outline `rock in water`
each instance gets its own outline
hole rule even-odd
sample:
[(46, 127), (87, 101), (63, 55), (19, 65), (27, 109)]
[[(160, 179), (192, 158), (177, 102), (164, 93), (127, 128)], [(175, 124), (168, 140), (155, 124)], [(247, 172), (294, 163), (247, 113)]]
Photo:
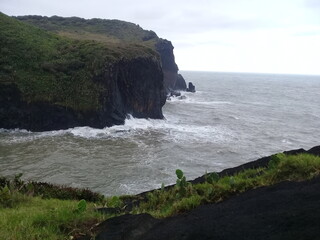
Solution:
[(189, 82), (187, 90), (187, 92), (194, 92), (192, 93), (196, 92), (195, 87), (192, 82)]

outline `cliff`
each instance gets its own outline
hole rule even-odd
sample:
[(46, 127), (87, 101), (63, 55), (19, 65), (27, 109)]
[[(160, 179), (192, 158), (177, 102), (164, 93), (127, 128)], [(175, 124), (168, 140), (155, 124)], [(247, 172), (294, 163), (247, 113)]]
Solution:
[(174, 90), (180, 90), (175, 87), (177, 79), (178, 66), (175, 62), (175, 59), (173, 51), (174, 48), (171, 42), (167, 40), (159, 38), (155, 32), (142, 29), (140, 26), (132, 23), (118, 20), (94, 19), (85, 19), (76, 17), (66, 18), (55, 16), (51, 17), (31, 16), (19, 16), (17, 19), (55, 33), (61, 36), (65, 36), (70, 38), (84, 40), (92, 40), (107, 43), (134, 43), (149, 47), (158, 52), (160, 56), (164, 79), (164, 84), (167, 94)]
[(135, 117), (152, 118), (163, 118), (162, 111), (166, 94), (163, 83), (163, 75), (160, 58), (156, 52), (149, 47), (130, 42), (105, 42), (82, 39), (75, 39), (51, 33), (9, 17), (0, 13), (0, 113), (0, 128), (22, 128), (35, 131), (62, 129), (77, 126), (89, 126), (101, 128), (117, 124), (123, 124), (127, 114), (131, 114)]

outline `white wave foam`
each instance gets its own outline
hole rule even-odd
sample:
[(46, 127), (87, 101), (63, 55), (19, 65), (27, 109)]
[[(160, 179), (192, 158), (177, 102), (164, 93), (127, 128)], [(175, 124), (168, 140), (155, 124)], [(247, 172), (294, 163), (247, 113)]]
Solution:
[(103, 139), (126, 138), (132, 138), (136, 136), (145, 136), (147, 137), (151, 134), (160, 135), (167, 140), (177, 142), (184, 142), (192, 140), (196, 140), (198, 142), (212, 142), (221, 141), (232, 138), (232, 133), (227, 129), (223, 129), (222, 127), (212, 126), (208, 125), (204, 126), (180, 123), (180, 120), (174, 116), (172, 116), (165, 120), (141, 119), (130, 117), (126, 120), (124, 125), (119, 125), (107, 128), (99, 129), (88, 127), (77, 127), (64, 130), (41, 132), (32, 132), (24, 130), (0, 130), (6, 137), (0, 142), (7, 143), (16, 143), (29, 142), (44, 138), (60, 137), (70, 135), (68, 136), (78, 137), (86, 139)]
[(172, 103), (174, 104), (181, 103), (185, 104), (185, 103), (189, 104), (202, 105), (228, 105), (233, 104), (232, 102), (228, 101), (206, 101), (197, 95), (198, 96), (193, 96), (187, 93), (182, 93), (181, 96), (175, 97), (171, 97), (170, 100), (167, 101), (168, 104)]

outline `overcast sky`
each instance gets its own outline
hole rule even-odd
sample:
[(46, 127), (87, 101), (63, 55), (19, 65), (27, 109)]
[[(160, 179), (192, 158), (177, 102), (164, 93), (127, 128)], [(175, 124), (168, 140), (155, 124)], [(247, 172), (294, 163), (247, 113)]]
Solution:
[(154, 30), (161, 37), (170, 40), (175, 47), (176, 62), (181, 70), (195, 70), (241, 72), (320, 74), (320, 0), (169, 0), (154, 1), (150, 0), (0, 0), (0, 11), (8, 15), (39, 15), (50, 16), (55, 15), (67, 17), (72, 16), (87, 18), (94, 18), (117, 19), (133, 22), (149, 30)]

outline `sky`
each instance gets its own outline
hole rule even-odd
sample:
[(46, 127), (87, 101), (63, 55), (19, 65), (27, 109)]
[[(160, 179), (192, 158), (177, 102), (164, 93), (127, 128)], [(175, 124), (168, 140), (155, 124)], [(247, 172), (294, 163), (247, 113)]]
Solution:
[(320, 75), (320, 0), (163, 0), (157, 1), (145, 0), (13, 0), (0, 0), (0, 11), (8, 15), (36, 15), (49, 16), (56, 15), (66, 17), (76, 16), (89, 19), (90, 18), (118, 19), (135, 23), (146, 29), (155, 31), (159, 37), (167, 39), (173, 43), (176, 60), (180, 70), (271, 73), (304, 74)]

